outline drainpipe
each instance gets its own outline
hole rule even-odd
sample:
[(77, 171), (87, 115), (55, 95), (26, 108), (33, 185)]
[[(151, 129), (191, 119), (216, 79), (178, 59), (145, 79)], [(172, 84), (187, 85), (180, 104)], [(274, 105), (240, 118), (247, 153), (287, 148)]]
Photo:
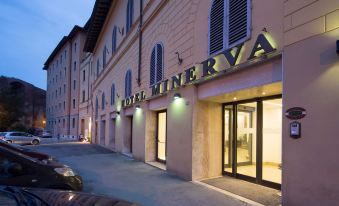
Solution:
[(138, 76), (137, 81), (139, 88), (141, 85), (141, 65), (142, 49), (142, 30), (143, 14), (143, 0), (140, 0), (140, 8), (139, 13), (140, 11), (139, 18), (139, 25), (138, 29), (139, 35), (139, 44), (138, 61)]

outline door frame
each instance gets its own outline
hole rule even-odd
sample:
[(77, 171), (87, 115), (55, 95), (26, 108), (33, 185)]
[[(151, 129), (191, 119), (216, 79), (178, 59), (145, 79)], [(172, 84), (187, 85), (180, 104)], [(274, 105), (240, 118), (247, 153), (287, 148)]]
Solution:
[[(155, 143), (156, 151), (156, 161), (166, 164), (167, 156), (167, 122), (168, 118), (167, 113), (167, 109), (162, 109), (164, 110), (160, 110), (156, 112), (156, 128), (155, 141), (156, 145)], [(165, 140), (165, 156), (166, 160), (159, 159), (158, 156), (158, 138), (159, 122), (159, 113), (163, 113), (165, 112), (166, 114), (166, 129), (165, 133), (166, 131)]]
[[(222, 169), (222, 175), (225, 175), (245, 180), (254, 183), (281, 190), (281, 184), (268, 181), (262, 179), (262, 168), (263, 136), (263, 101), (282, 98), (281, 94), (275, 95), (264, 97), (260, 97), (249, 99), (231, 102), (225, 103), (222, 104), (222, 144), (222, 156), (221, 161)], [(256, 141), (256, 177), (252, 177), (240, 174), (237, 173), (237, 128), (237, 105), (246, 103), (250, 103), (252, 102), (256, 102), (257, 108)], [(232, 106), (232, 119), (230, 118), (233, 122), (232, 127), (232, 133), (230, 142), (229, 146), (233, 148), (230, 148), (232, 154), (228, 156), (231, 156), (232, 173), (228, 172), (224, 170), (225, 150), (225, 106)]]

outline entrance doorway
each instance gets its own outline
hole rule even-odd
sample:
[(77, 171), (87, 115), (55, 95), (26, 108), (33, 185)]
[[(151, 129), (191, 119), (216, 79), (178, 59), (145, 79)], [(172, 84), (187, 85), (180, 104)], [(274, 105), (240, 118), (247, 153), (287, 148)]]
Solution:
[(157, 113), (157, 125), (156, 144), (156, 160), (160, 162), (166, 163), (166, 159), (167, 133), (167, 112), (165, 111), (161, 111)]
[(260, 184), (275, 188), (280, 189), (281, 185), (281, 164), (282, 152), (281, 148), (282, 144), (282, 100), (280, 95), (274, 97), (264, 98), (224, 104), (223, 115), (223, 126), (224, 130), (223, 135), (223, 173), (232, 176)]
[(116, 123), (115, 117), (114, 119), (110, 119), (109, 126), (109, 147), (113, 149), (115, 149), (115, 134), (116, 128), (115, 128), (116, 126), (115, 121)]
[(99, 144), (103, 145), (104, 147), (105, 145), (105, 141), (106, 125), (106, 121), (104, 120), (101, 121), (100, 130), (100, 140)]
[(133, 116), (126, 116), (126, 121), (125, 130), (124, 145), (124, 152), (127, 153), (132, 154), (133, 152)]

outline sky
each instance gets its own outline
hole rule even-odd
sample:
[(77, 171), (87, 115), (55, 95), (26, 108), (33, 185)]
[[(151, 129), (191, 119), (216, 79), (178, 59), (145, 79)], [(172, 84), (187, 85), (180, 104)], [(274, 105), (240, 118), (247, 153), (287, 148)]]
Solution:
[(47, 81), (46, 71), (42, 70), (45, 61), (62, 38), (70, 32), (74, 25), (84, 26), (91, 14), (95, 0), (0, 0), (0, 75), (21, 79), (30, 83), (42, 89), (46, 89)]

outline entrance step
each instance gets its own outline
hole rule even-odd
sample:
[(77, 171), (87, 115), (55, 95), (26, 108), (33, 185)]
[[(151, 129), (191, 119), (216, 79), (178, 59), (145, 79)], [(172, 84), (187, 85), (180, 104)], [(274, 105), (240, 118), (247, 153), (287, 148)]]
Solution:
[(225, 177), (220, 177), (201, 181), (201, 182), (212, 186), (229, 192), (234, 194), (264, 205), (271, 206), (276, 206), (281, 205), (281, 191), (256, 184), (252, 183), (242, 180), (230, 177), (224, 176)]

